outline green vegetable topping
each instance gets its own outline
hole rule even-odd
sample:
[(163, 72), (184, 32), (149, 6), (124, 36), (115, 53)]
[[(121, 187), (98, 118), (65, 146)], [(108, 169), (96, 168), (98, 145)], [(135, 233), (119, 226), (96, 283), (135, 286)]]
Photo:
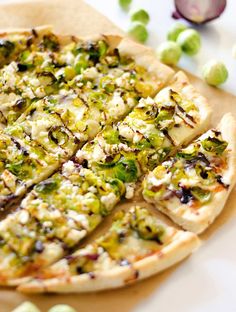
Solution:
[(15, 47), (15, 44), (13, 42), (6, 40), (1, 39), (0, 42), (0, 54), (4, 57), (8, 57), (13, 51)]
[(42, 72), (38, 74), (38, 78), (40, 82), (41, 85), (44, 86), (49, 86), (53, 84), (57, 81), (54, 75), (50, 72)]
[(143, 9), (137, 9), (139, 10), (132, 11), (130, 17), (131, 15), (131, 21), (134, 22), (140, 22), (144, 24), (145, 25), (149, 23), (150, 18), (148, 12)]
[(50, 50), (54, 51), (58, 51), (60, 46), (59, 47), (59, 42), (57, 36), (53, 34), (48, 34), (43, 37), (43, 47)]
[(147, 240), (155, 240), (161, 243), (161, 238), (163, 235), (165, 231), (163, 226), (159, 225), (155, 222), (156, 220), (157, 219), (153, 218), (147, 210), (137, 207), (135, 209), (135, 213), (132, 219), (131, 220), (131, 227), (136, 231), (137, 231), (140, 238)]
[(204, 190), (198, 187), (195, 187), (191, 189), (191, 194), (199, 201), (203, 204), (209, 202), (211, 198), (211, 192), (206, 190)]
[(13, 312), (40, 312), (40, 311), (37, 307), (37, 306), (32, 303), (28, 301), (27, 301), (23, 303), (12, 311)]
[(124, 9), (128, 9), (129, 5), (131, 4), (132, 0), (119, 0), (119, 5)]
[(67, 143), (68, 139), (69, 138), (67, 133), (66, 133), (64, 128), (59, 126), (55, 126), (51, 127), (48, 133), (48, 137), (56, 144), (60, 146), (62, 146)]
[(85, 68), (86, 69), (88, 66), (88, 62), (86, 54), (80, 54), (77, 58), (78, 60), (75, 66), (75, 67), (76, 74), (81, 74)]
[(23, 163), (23, 161), (19, 161), (14, 163), (6, 164), (6, 169), (7, 169), (13, 174), (22, 180), (26, 179), (27, 177), (31, 176), (32, 168), (31, 169), (31, 164), (26, 165), (28, 164)]
[(175, 112), (176, 111), (172, 109), (166, 110), (168, 109), (161, 109), (156, 119), (155, 120), (156, 125), (162, 130), (163, 129), (167, 129), (173, 125), (174, 121), (173, 117)]
[(120, 143), (119, 136), (119, 132), (111, 127), (106, 130), (108, 131), (104, 131), (103, 136), (107, 143), (110, 144), (118, 144)]
[(176, 65), (178, 62), (181, 56), (181, 49), (179, 45), (175, 42), (171, 41), (169, 41), (161, 43), (157, 50), (157, 55), (161, 62), (162, 62), (169, 65)]
[(98, 42), (98, 50), (100, 57), (103, 57), (106, 53), (108, 49), (108, 46), (106, 42), (101, 40), (99, 41)]
[(62, 304), (58, 304), (60, 305), (56, 305), (51, 308), (50, 308), (48, 312), (76, 312), (76, 310), (70, 306), (68, 305)]
[(177, 39), (177, 42), (183, 51), (184, 52), (189, 55), (194, 55), (198, 53), (200, 49), (201, 45), (201, 39), (199, 34), (196, 30), (192, 29), (187, 29), (180, 33)]
[(181, 23), (177, 22), (178, 23), (173, 24), (169, 31), (167, 35), (167, 39), (171, 41), (176, 41), (178, 36), (179, 36), (180, 33), (187, 29), (187, 26)]
[(186, 160), (190, 160), (197, 156), (198, 154), (198, 150), (194, 148), (195, 147), (190, 145), (190, 147), (183, 149), (178, 151), (176, 155), (177, 158), (182, 158)]
[(102, 79), (101, 77), (100, 83), (100, 87), (104, 89), (106, 92), (110, 93), (114, 92), (115, 88), (115, 85), (113, 80), (112, 79), (112, 78), (107, 77), (103, 77)]
[(123, 159), (118, 162), (114, 169), (116, 179), (117, 178), (124, 182), (134, 182), (137, 180), (138, 174), (138, 169), (134, 160), (128, 159)]
[(208, 138), (202, 141), (201, 143), (203, 148), (208, 152), (215, 153), (217, 155), (221, 155), (227, 147), (228, 143), (226, 141), (220, 140), (217, 138), (208, 137)]
[(148, 32), (144, 24), (139, 22), (136, 22), (132, 23), (128, 30), (128, 34), (138, 41), (140, 41), (142, 43), (146, 42), (148, 38)]
[(118, 154), (113, 157), (110, 156), (109, 158), (109, 156), (107, 157), (105, 162), (100, 162), (98, 163), (99, 167), (104, 168), (114, 167), (114, 166), (119, 160), (121, 156), (122, 155)]
[(44, 181), (36, 185), (34, 189), (38, 192), (44, 194), (48, 194), (52, 192), (53, 191), (58, 188), (58, 183), (55, 181), (51, 180), (47, 180), (45, 181)]
[(213, 86), (217, 86), (224, 83), (227, 80), (228, 76), (228, 72), (226, 66), (221, 62), (216, 60), (212, 60), (205, 64), (202, 71), (203, 77), (208, 84)]

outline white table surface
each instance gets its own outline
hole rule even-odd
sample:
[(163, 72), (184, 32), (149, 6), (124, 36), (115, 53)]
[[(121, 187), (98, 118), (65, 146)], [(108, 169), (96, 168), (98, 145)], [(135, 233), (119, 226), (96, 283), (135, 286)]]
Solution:
[[(236, 0), (228, 0), (227, 8), (220, 18), (204, 26), (198, 27), (202, 37), (202, 47), (200, 53), (194, 57), (185, 56), (181, 58), (179, 65), (198, 76), (201, 76), (201, 68), (207, 61), (213, 58), (222, 60), (226, 65), (229, 71), (229, 78), (222, 88), (232, 93), (236, 94), (236, 60), (232, 56), (232, 48), (233, 44), (236, 44)], [(174, 10), (173, 0), (133, 0), (131, 7), (131, 9), (144, 8), (149, 12), (151, 18), (148, 26), (149, 34), (149, 39), (146, 44), (151, 46), (155, 49), (160, 43), (166, 39), (166, 33), (170, 26), (175, 22), (171, 16), (171, 14)], [(86, 0), (86, 2), (90, 4), (124, 30), (126, 30), (130, 23), (129, 15), (119, 7), (118, 0)]]
[[(139, 312), (179, 312), (236, 312), (236, 249), (235, 245), (236, 231), (236, 218), (234, 216), (212, 235), (203, 245), (201, 249), (174, 270), (163, 283), (144, 300), (135, 307), (132, 311)], [(204, 63), (212, 58), (218, 58), (224, 61), (228, 68), (229, 72), (229, 79), (221, 88), (236, 94), (236, 61), (232, 56), (232, 46), (236, 41), (236, 0), (230, 0), (228, 4), (227, 8), (221, 18), (203, 27), (198, 28), (202, 36), (202, 48), (200, 53), (196, 57), (192, 58), (185, 56), (181, 59), (180, 66), (199, 76), (201, 75), (201, 68)], [(173, 2), (169, 0), (133, 0), (131, 8), (136, 8), (141, 7), (147, 9), (151, 17), (150, 23), (148, 27), (150, 35), (147, 44), (155, 48), (161, 42), (165, 40), (166, 32), (170, 25), (174, 22), (171, 16), (173, 9)], [(129, 15), (120, 9), (117, 0), (85, 0), (90, 4), (113, 21), (123, 29), (127, 29), (129, 22)]]

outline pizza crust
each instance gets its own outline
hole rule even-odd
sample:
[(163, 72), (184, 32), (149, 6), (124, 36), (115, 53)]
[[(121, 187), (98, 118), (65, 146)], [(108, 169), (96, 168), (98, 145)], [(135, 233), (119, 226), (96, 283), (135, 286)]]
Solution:
[(56, 34), (59, 39), (59, 41), (62, 45), (66, 45), (72, 41), (78, 41), (76, 42), (85, 41), (92, 41), (105, 40), (108, 44), (111, 50), (115, 49), (119, 50), (120, 55), (125, 56), (132, 57), (137, 64), (143, 67), (150, 73), (157, 77), (159, 81), (157, 83), (157, 91), (159, 90), (169, 82), (170, 82), (173, 77), (175, 73), (172, 68), (160, 62), (157, 58), (154, 51), (150, 48), (146, 46), (140, 44), (126, 37), (120, 35), (110, 34), (101, 34), (89, 36), (80, 37), (65, 35), (60, 35)]
[[(230, 152), (228, 163), (228, 168), (223, 175), (225, 183), (230, 184), (229, 188), (215, 194), (210, 203), (205, 205), (197, 210), (196, 214), (192, 213), (185, 205), (181, 205), (177, 207), (175, 212), (158, 204), (155, 205), (157, 209), (165, 214), (171, 218), (174, 222), (182, 227), (186, 230), (199, 234), (206, 230), (215, 219), (219, 215), (223, 209), (230, 193), (234, 186), (236, 182), (236, 122), (234, 118), (231, 113), (229, 113), (224, 115), (217, 129), (221, 131), (223, 140), (228, 141), (228, 148)], [(176, 201), (177, 202), (176, 207), (180, 203)], [(181, 212), (181, 214), (177, 212)]]
[[(197, 125), (193, 128), (188, 128), (186, 135), (186, 129), (184, 129), (184, 140), (178, 139), (179, 133), (176, 138), (172, 137), (177, 140), (176, 144), (178, 146), (187, 144), (194, 138), (202, 133), (208, 128), (212, 114), (212, 110), (208, 103), (207, 99), (200, 94), (190, 83), (186, 75), (181, 71), (176, 73), (171, 82), (169, 88), (179, 93), (186, 99), (192, 102), (196, 105), (199, 110), (199, 120)], [(180, 129), (174, 130), (177, 134)], [(174, 131), (173, 134), (174, 136)]]
[(83, 37), (67, 36), (58, 36), (62, 45), (69, 43), (71, 40), (78, 41), (96, 41), (105, 39), (111, 49), (118, 49), (121, 56), (125, 56), (132, 57), (137, 64), (145, 68), (149, 73), (154, 75), (158, 79), (156, 87), (156, 92), (164, 86), (173, 78), (174, 74), (174, 70), (160, 62), (157, 58), (154, 52), (151, 48), (144, 46), (128, 38), (119, 35), (107, 34), (96, 35)]
[(41, 39), (42, 37), (42, 36), (48, 33), (53, 31), (53, 27), (50, 25), (45, 25), (43, 26), (38, 26), (31, 29), (27, 28), (9, 28), (6, 30), (0, 30), (0, 38), (6, 38), (10, 35), (32, 35), (32, 30), (35, 30)]
[(122, 38), (121, 42), (120, 43), (117, 48), (118, 48), (121, 55), (127, 55), (133, 57), (133, 58), (137, 64), (147, 69), (148, 72), (153, 74), (157, 77), (158, 77), (160, 81), (158, 86), (157, 87), (158, 90), (168, 83), (173, 76), (174, 75), (174, 71), (169, 67), (160, 62), (157, 58), (153, 50), (153, 49), (147, 47), (137, 43), (127, 38)]
[(91, 292), (122, 287), (126, 286), (138, 281), (149, 277), (160, 272), (181, 261), (188, 256), (200, 246), (200, 241), (196, 235), (190, 232), (178, 231), (176, 235), (173, 238), (173, 242), (155, 254), (136, 262), (131, 266), (124, 266), (102, 272), (94, 272), (94, 274), (83, 274), (79, 276), (75, 276), (62, 278), (56, 278), (45, 280), (36, 279), (24, 284), (21, 284), (18, 288), (19, 291), (26, 293), (44, 293), (48, 292), (65, 293), (76, 293)]

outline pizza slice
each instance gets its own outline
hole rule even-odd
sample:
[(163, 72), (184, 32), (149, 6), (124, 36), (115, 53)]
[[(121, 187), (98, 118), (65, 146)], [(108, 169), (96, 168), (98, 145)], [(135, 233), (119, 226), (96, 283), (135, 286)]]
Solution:
[(70, 292), (87, 292), (120, 287), (125, 286), (160, 272), (177, 263), (185, 258), (193, 252), (199, 245), (199, 239), (195, 234), (179, 230), (169, 226), (150, 213), (147, 209), (138, 207), (133, 207), (127, 212), (118, 212), (110, 228), (105, 234), (94, 241), (39, 273), (35, 279), (19, 286), (19, 290), (28, 293), (51, 292), (65, 293)]
[[(0, 34), (1, 41), (0, 48), (0, 63), (1, 67), (0, 72), (0, 122), (3, 126), (11, 123), (17, 119), (30, 103), (33, 98), (41, 98), (46, 94), (55, 91), (55, 77), (53, 76), (54, 60), (55, 50), (49, 49), (52, 45), (53, 38), (55, 46), (55, 38), (52, 33), (51, 27), (44, 26), (46, 27), (40, 27), (30, 30), (19, 29), (19, 30), (8, 31)], [(48, 80), (54, 78), (53, 80), (54, 84), (51, 83), (46, 86), (46, 74)]]
[(143, 197), (148, 201), (155, 204), (156, 208), (166, 214), (175, 222), (180, 225), (185, 229), (197, 233), (203, 232), (215, 219), (220, 214), (231, 191), (236, 181), (236, 124), (235, 120), (231, 114), (225, 114), (217, 128), (209, 130), (188, 146), (186, 148), (180, 149), (174, 157), (158, 166), (152, 172), (148, 174), (144, 181)]
[(59, 165), (55, 158), (51, 156), (39, 147), (27, 145), (26, 146), (22, 145), (12, 137), (8, 136), (4, 132), (0, 131), (0, 205), (1, 211), (6, 206), (12, 204), (18, 197), (26, 192), (27, 188), (49, 176)]
[(46, 266), (54, 262), (70, 252), (81, 240), (94, 230), (107, 214), (109, 214), (121, 197), (124, 192), (124, 186), (120, 180), (103, 179), (95, 174), (90, 170), (81, 167), (71, 161), (63, 165), (62, 173), (56, 173), (50, 178), (36, 185), (21, 203), (20, 207), (0, 222), (0, 284), (12, 286), (17, 285), (36, 272)]
[(127, 117), (122, 121), (107, 127), (95, 137), (95, 139), (89, 142), (80, 150), (76, 153), (76, 161), (80, 164), (89, 168), (102, 175), (117, 178), (127, 183), (131, 183), (136, 182), (139, 177), (149, 170), (155, 169), (153, 168), (165, 159), (179, 147), (190, 140), (195, 136), (201, 133), (207, 126), (211, 112), (205, 99), (198, 94), (189, 83), (184, 74), (180, 72), (176, 75), (172, 84), (159, 92), (155, 98), (141, 99), (139, 103)]
[(15, 138), (27, 142), (34, 141), (39, 145), (46, 151), (51, 154), (56, 158), (61, 161), (66, 160), (73, 155), (77, 147), (77, 140), (69, 130), (65, 126), (62, 121), (59, 115), (55, 113), (48, 111), (47, 98), (34, 102), (30, 105), (17, 121), (4, 129), (5, 133), (9, 134)]

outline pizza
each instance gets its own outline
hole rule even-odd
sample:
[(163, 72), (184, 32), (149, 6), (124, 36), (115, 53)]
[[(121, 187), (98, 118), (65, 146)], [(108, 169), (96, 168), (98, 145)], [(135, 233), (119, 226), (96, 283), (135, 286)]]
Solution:
[(144, 181), (144, 186), (143, 195), (146, 200), (155, 204), (156, 208), (165, 213), (178, 224), (184, 228), (195, 233), (201, 233), (212, 223), (222, 210), (229, 195), (236, 182), (236, 163), (235, 159), (236, 147), (235, 137), (236, 133), (236, 125), (235, 120), (231, 114), (225, 114), (217, 128), (209, 130), (188, 146), (178, 151), (176, 155), (155, 168), (152, 172), (148, 174)]
[[(216, 129), (208, 130), (212, 110), (207, 101), (191, 84), (184, 73), (174, 71), (157, 60), (153, 51), (121, 36), (111, 35), (102, 35), (85, 38), (58, 35), (49, 27), (41, 27), (31, 30), (10, 31), (0, 35), (0, 207), (3, 211), (0, 222), (0, 285), (17, 286), (20, 291), (31, 292), (79, 292), (121, 287), (159, 272), (182, 260), (200, 245), (197, 235), (207, 228), (221, 211), (235, 182), (235, 121), (231, 115), (226, 115)], [(130, 204), (136, 201), (137, 194), (173, 220), (166, 223), (161, 215), (153, 215), (148, 208), (133, 206), (125, 212), (120, 211), (119, 203), (126, 202)], [(115, 206), (118, 212), (109, 230), (95, 240), (90, 236), (109, 214), (113, 215)], [(89, 241), (85, 247), (80, 247), (84, 239)]]
[[(1, 66), (0, 73), (1, 104), (0, 113), (0, 121), (3, 127), (4, 126), (15, 121), (29, 104), (31, 99), (33, 99), (40, 94), (34, 94), (33, 83), (32, 83), (36, 78), (37, 72), (42, 66), (38, 63), (43, 63), (44, 59), (48, 59), (49, 51), (44, 53), (47, 43), (52, 36), (51, 27), (44, 26), (46, 27), (39, 27), (34, 30), (15, 30), (6, 32), (0, 34), (1, 39), (0, 56), (0, 62)], [(34, 67), (36, 71), (32, 71)]]
[(31, 293), (38, 292), (84, 292), (95, 291), (110, 288), (115, 288), (130, 284), (136, 281), (143, 279), (168, 267), (182, 260), (194, 251), (199, 245), (199, 238), (193, 233), (176, 229), (166, 224), (150, 213), (147, 209), (135, 206), (127, 212), (119, 211), (115, 217), (109, 230), (103, 235), (97, 238), (93, 243), (89, 244), (51, 266), (47, 268), (38, 276), (33, 280), (18, 287), (20, 291)]
[(45, 99), (40, 101), (36, 102), (29, 106), (23, 114), (17, 120), (14, 124), (9, 126), (4, 129), (4, 132), (11, 135), (16, 139), (21, 140), (33, 141), (39, 146), (40, 146), (47, 152), (57, 157), (59, 161), (67, 160), (68, 158), (72, 156), (76, 149), (77, 145), (76, 139), (73, 134), (64, 124), (61, 120), (60, 116), (54, 113), (48, 111), (48, 107), (44, 103), (48, 101)]

